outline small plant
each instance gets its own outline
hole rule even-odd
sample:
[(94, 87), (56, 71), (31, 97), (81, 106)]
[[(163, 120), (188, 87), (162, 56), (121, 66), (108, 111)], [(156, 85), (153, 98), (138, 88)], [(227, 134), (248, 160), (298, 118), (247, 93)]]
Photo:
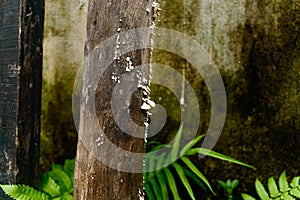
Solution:
[(45, 174), (41, 174), (41, 183), (40, 187), (41, 191), (35, 189), (26, 185), (21, 184), (13, 185), (0, 185), (2, 189), (7, 195), (16, 200), (73, 200), (73, 183), (74, 171), (75, 159), (69, 160), (67, 159), (63, 166), (56, 164), (52, 164), (52, 170)]
[[(279, 190), (276, 183), (274, 177), (270, 177), (268, 180), (268, 188), (269, 192), (265, 189), (262, 183), (257, 179), (256, 178), (255, 185), (255, 186), (257, 193), (261, 200), (269, 200), (276, 199), (291, 200), (300, 199), (300, 186), (299, 182), (300, 176), (296, 177), (295, 176), (289, 186), (287, 179), (285, 171), (280, 175), (278, 183), (279, 187)], [(242, 196), (244, 200), (255, 200), (255, 198), (247, 194), (243, 193), (242, 192)]]
[[(180, 198), (177, 189), (176, 176), (178, 177), (184, 186), (191, 198), (191, 199), (195, 199), (195, 197), (187, 177), (191, 178), (194, 181), (202, 188), (208, 187), (211, 192), (214, 193), (212, 188), (209, 182), (206, 178), (198, 169), (188, 157), (197, 154), (202, 154), (222, 160), (223, 160), (238, 164), (255, 169), (255, 168), (242, 162), (232, 158), (216, 152), (206, 149), (198, 147), (195, 147), (195, 144), (201, 140), (205, 135), (201, 135), (195, 138), (183, 147), (181, 151), (179, 147), (183, 129), (183, 124), (181, 124), (179, 129), (174, 139), (173, 145), (165, 145), (158, 142), (149, 142), (156, 145), (150, 152), (154, 152), (164, 147), (169, 149), (169, 153), (162, 153), (161, 155), (149, 154), (148, 153), (145, 159), (150, 166), (146, 166), (145, 179), (144, 187), (147, 198), (151, 200), (153, 199), (168, 200), (169, 198), (169, 192), (171, 192), (175, 200), (179, 200)], [(164, 163), (170, 163), (170, 161), (175, 161), (166, 167)], [(177, 156), (180, 158), (176, 160)]]
[(224, 189), (226, 190), (227, 194), (228, 200), (232, 200), (233, 199), (233, 195), (232, 194), (234, 189), (238, 186), (239, 182), (237, 179), (236, 179), (232, 181), (230, 180), (232, 179), (228, 179), (226, 182), (226, 184), (224, 181), (220, 180), (217, 181), (220, 186)]

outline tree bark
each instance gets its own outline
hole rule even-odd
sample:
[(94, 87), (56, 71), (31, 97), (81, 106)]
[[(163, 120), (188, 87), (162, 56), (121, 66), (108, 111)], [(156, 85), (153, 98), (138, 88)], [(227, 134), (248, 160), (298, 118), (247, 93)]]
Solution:
[[(142, 196), (143, 190), (143, 173), (135, 173), (134, 168), (143, 169), (143, 159), (135, 158), (128, 160), (126, 155), (118, 153), (105, 143), (111, 142), (117, 147), (129, 153), (144, 153), (144, 130), (143, 126), (146, 115), (141, 109), (143, 92), (141, 88), (137, 89), (141, 79), (146, 80), (143, 84), (148, 85), (149, 77), (149, 65), (144, 65), (150, 63), (150, 48), (145, 48), (139, 49), (139, 38), (144, 38), (150, 44), (150, 38), (148, 33), (142, 36), (137, 32), (132, 31), (132, 34), (122, 35), (122, 32), (133, 30), (137, 28), (150, 26), (152, 21), (152, 2), (147, 0), (140, 1), (132, 0), (126, 0), (122, 1), (116, 0), (90, 0), (88, 9), (87, 32), (87, 41), (85, 49), (85, 57), (83, 75), (79, 136), (77, 151), (77, 159), (75, 169), (75, 178), (74, 199), (137, 199)], [(124, 96), (129, 95), (128, 92), (134, 90), (127, 105), (131, 118), (140, 128), (130, 125), (130, 119), (123, 118), (123, 114), (118, 111), (114, 113), (114, 107), (122, 107), (124, 103)], [(137, 137), (130, 136), (130, 134), (118, 126), (128, 125), (129, 130), (133, 130)], [(92, 123), (90, 119), (93, 114), (93, 107), (95, 107), (95, 113), (97, 121), (96, 125)], [(114, 45), (101, 46), (109, 37)], [(95, 85), (93, 76), (98, 73), (102, 74)], [(129, 72), (125, 70), (129, 67), (139, 69), (135, 72)], [(118, 49), (132, 49), (123, 55)], [(128, 165), (128, 170), (123, 171), (122, 166), (126, 161)], [(93, 102), (93, 92), (95, 94)], [(115, 101), (111, 101), (113, 96)], [(114, 96), (115, 93), (119, 95)]]
[[(39, 179), (38, 167), (39, 161), (40, 113), (41, 101), (42, 67), (42, 49), (43, 31), (44, 9), (44, 1), (23, 1), (11, 0), (13, 1), (0, 0), (0, 164), (0, 183), (4, 184), (21, 183), (33, 186), (38, 187)], [(6, 199), (4, 195), (0, 190), (0, 199)]]

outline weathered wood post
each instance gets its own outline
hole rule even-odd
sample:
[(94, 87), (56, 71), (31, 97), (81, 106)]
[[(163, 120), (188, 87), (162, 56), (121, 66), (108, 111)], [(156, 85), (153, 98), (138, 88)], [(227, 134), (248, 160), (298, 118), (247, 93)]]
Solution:
[[(18, 0), (0, 0), (0, 184), (22, 183), (38, 187), (39, 177), (38, 169), (39, 159), (39, 144), (40, 122), (41, 92), (42, 76), (42, 46), (43, 34), (44, 4), (43, 0), (36, 1)], [(6, 199), (2, 191), (0, 191), (0, 199)]]
[[(137, 158), (128, 159), (132, 153), (144, 153), (144, 127), (145, 114), (141, 110), (143, 90), (137, 85), (147, 83), (149, 72), (149, 65), (144, 65), (150, 62), (150, 48), (139, 49), (142, 45), (144, 39), (150, 43), (149, 33), (144, 35), (134, 29), (142, 27), (150, 27), (152, 20), (152, 1), (146, 0), (90, 0), (88, 9), (87, 32), (87, 41), (85, 49), (85, 56), (83, 70), (82, 94), (78, 144), (77, 151), (77, 158), (75, 170), (75, 178), (74, 199), (108, 199), (137, 199), (143, 195), (143, 173), (130, 173), (130, 169), (138, 168), (143, 170), (143, 159)], [(118, 107), (122, 107), (125, 101), (127, 106), (130, 117), (140, 128), (129, 125), (130, 121), (119, 112), (113, 112)], [(129, 91), (133, 88), (137, 88), (128, 101), (121, 99), (123, 95), (127, 96)], [(128, 125), (128, 129), (133, 130), (130, 133), (122, 130), (119, 125)], [(117, 149), (122, 149), (129, 154), (117, 153)], [(97, 115), (94, 120), (98, 123), (93, 123), (93, 115)], [(127, 165), (126, 170), (122, 169), (122, 165)], [(131, 135), (134, 131), (138, 138)], [(94, 76), (100, 72), (98, 79)], [(109, 146), (110, 141), (115, 147)], [(123, 33), (132, 30), (130, 34)], [(143, 77), (143, 83), (138, 81)]]

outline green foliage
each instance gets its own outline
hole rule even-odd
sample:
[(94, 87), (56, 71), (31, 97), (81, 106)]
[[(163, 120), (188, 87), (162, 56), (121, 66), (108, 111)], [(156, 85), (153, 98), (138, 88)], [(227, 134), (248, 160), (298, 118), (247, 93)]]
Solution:
[(73, 200), (73, 181), (74, 171), (75, 159), (70, 160), (66, 159), (64, 166), (59, 165), (55, 164), (52, 165), (52, 170), (45, 174), (41, 174), (41, 183), (40, 187), (41, 191), (39, 191), (31, 187), (24, 185), (0, 185), (2, 189), (7, 195), (16, 200), (51, 200), (49, 199), (58, 200)]
[[(256, 178), (255, 185), (255, 186), (258, 196), (263, 200), (279, 199), (290, 200), (300, 199), (300, 186), (299, 182), (300, 176), (296, 177), (295, 176), (290, 184), (289, 185), (287, 180), (285, 170), (280, 176), (278, 182), (279, 187), (278, 187), (274, 178), (275, 177), (270, 177), (268, 180), (268, 190), (270, 191), (267, 191), (261, 182), (257, 179)], [(255, 200), (255, 198), (247, 194), (242, 193), (242, 196), (244, 200)]]
[[(191, 198), (191, 199), (195, 199), (194, 193), (191, 186), (190, 180), (196, 181), (194, 182), (206, 191), (207, 187), (213, 194), (213, 190), (209, 182), (203, 174), (198, 169), (190, 159), (189, 156), (202, 154), (248, 167), (255, 169), (255, 168), (240, 161), (216, 152), (204, 148), (194, 147), (205, 135), (201, 135), (195, 138), (187, 144), (180, 151), (180, 143), (183, 132), (183, 125), (182, 123), (174, 139), (173, 145), (164, 145), (157, 142), (149, 142), (149, 144), (155, 144), (156, 145), (147, 155), (145, 159), (148, 164), (145, 169), (145, 184), (144, 182), (146, 196), (151, 200), (156, 199), (169, 200), (169, 194), (170, 192), (175, 200), (179, 200), (180, 197), (177, 191), (178, 182), (176, 182), (176, 178), (180, 180), (184, 186)], [(158, 155), (154, 152), (164, 147), (169, 150)], [(180, 158), (176, 160), (177, 156)], [(169, 165), (168, 163), (173, 163)]]
[(226, 184), (224, 181), (220, 180), (218, 180), (218, 183), (222, 188), (226, 190), (228, 198), (228, 200), (232, 200), (233, 198), (233, 194), (232, 196), (233, 189), (234, 189), (238, 186), (239, 182), (237, 179), (236, 179), (232, 181), (230, 180), (232, 179), (228, 179), (226, 182)]

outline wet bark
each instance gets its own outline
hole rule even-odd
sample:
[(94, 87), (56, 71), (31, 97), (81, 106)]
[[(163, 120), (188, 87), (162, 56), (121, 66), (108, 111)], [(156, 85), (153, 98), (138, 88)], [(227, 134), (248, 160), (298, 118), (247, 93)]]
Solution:
[[(85, 48), (85, 54), (83, 74), (81, 109), (80, 117), (79, 138), (77, 150), (77, 159), (75, 169), (75, 178), (74, 199), (137, 199), (142, 195), (143, 189), (143, 173), (125, 172), (119, 167), (126, 162), (133, 168), (143, 169), (143, 160), (138, 158), (128, 161), (125, 155), (116, 153), (107, 143), (112, 142), (117, 147), (129, 153), (144, 153), (144, 140), (140, 137), (144, 137), (144, 128), (137, 130), (136, 127), (129, 125), (129, 129), (136, 133), (138, 137), (133, 137), (127, 132), (122, 130), (118, 125), (130, 124), (128, 120), (124, 118), (120, 112), (113, 113), (114, 106), (120, 107), (124, 104), (124, 100), (122, 96), (131, 90), (134, 90), (127, 105), (129, 109), (130, 117), (139, 127), (143, 127), (146, 114), (141, 111), (142, 97), (143, 91), (140, 89), (135, 89), (139, 83), (139, 78), (144, 77), (147, 81), (149, 74), (149, 65), (139, 66), (150, 62), (150, 49), (141, 49), (137, 46), (133, 48), (132, 47), (139, 36), (138, 33), (129, 34), (126, 38), (117, 34), (140, 27), (146, 27), (151, 25), (152, 16), (151, 1), (145, 0), (141, 1), (129, 0), (120, 1), (116, 0), (108, 1), (90, 0), (88, 9), (87, 32), (87, 42)], [(139, 68), (137, 72), (141, 76), (130, 76), (136, 72), (126, 72), (126, 68), (130, 63), (135, 69)], [(117, 48), (132, 49), (122, 56)], [(106, 46), (101, 46), (109, 37), (113, 42)], [(95, 124), (90, 121), (94, 113), (98, 122)], [(114, 87), (118, 96), (114, 97), (114, 102), (110, 101), (114, 95)], [(96, 73), (102, 74), (97, 79), (93, 78)], [(149, 35), (145, 34), (145, 39), (149, 42)], [(93, 114), (93, 106), (96, 110)], [(116, 124), (117, 120), (122, 124)], [(111, 163), (112, 167), (106, 164)]]
[[(39, 157), (40, 116), (41, 98), (42, 70), (42, 49), (43, 31), (44, 9), (44, 1), (39, 1), (35, 2), (31, 1), (9, 1), (1, 0), (0, 3), (0, 183), (4, 184), (21, 183), (33, 186), (38, 187), (39, 177), (38, 169)], [(0, 190), (0, 199), (6, 198)]]

